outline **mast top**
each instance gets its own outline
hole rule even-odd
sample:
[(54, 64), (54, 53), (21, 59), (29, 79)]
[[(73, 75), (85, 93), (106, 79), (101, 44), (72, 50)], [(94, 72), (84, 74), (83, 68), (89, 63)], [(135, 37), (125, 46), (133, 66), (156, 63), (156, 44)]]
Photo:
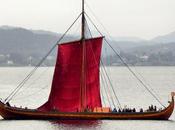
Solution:
[(84, 40), (85, 38), (85, 15), (84, 4), (85, 4), (84, 0), (82, 0), (82, 22), (81, 35), (81, 40)]

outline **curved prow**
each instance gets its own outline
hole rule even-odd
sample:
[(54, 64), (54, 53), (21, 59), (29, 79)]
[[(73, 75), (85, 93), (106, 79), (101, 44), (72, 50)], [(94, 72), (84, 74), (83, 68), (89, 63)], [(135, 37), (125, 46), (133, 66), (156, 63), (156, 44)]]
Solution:
[(175, 92), (171, 92), (172, 102), (174, 102), (174, 100)]
[(171, 103), (170, 103), (173, 108), (174, 111), (174, 102), (175, 92), (171, 92)]
[(171, 92), (171, 101), (168, 103), (170, 103), (169, 106), (163, 111), (167, 114), (163, 115), (165, 116), (165, 119), (169, 119), (169, 118), (172, 114), (174, 110), (174, 100), (175, 92)]

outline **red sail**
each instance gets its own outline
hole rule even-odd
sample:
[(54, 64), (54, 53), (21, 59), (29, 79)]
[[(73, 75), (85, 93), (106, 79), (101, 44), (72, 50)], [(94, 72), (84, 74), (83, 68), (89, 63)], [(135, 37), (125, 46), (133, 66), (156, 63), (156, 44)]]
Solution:
[[(50, 94), (49, 99), (45, 104), (38, 108), (38, 109), (42, 111), (46, 111), (57, 110), (63, 112), (75, 112), (80, 111), (81, 98), (80, 93), (82, 70), (82, 46), (81, 41), (74, 41), (76, 42), (72, 42), (63, 44), (59, 44), (58, 49), (57, 61), (56, 63), (51, 90)], [(86, 50), (86, 59), (85, 57), (86, 63), (85, 68), (86, 76), (85, 74), (86, 80), (85, 78), (86, 90), (86, 103), (86, 107), (92, 108), (97, 107), (101, 107), (100, 87), (99, 70), (101, 52), (102, 44), (102, 37), (97, 38), (89, 39), (85, 40)]]

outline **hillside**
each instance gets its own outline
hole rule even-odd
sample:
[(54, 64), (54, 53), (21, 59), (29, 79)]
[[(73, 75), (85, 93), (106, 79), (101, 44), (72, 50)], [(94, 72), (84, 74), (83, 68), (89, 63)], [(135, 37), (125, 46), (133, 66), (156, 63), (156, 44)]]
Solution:
[[(40, 30), (30, 30), (23, 28), (12, 27), (6, 26), (2, 26), (0, 29), (0, 66), (21, 66), (36, 65), (39, 61), (49, 50), (56, 42), (60, 38), (61, 34), (56, 33), (48, 31)], [(160, 36), (153, 39), (149, 41), (142, 39), (134, 37), (118, 37), (112, 39), (114, 40), (110, 42), (114, 49), (117, 50), (128, 64), (141, 65), (175, 65), (175, 51), (174, 53), (175, 47), (175, 33), (171, 33), (164, 36)], [(104, 43), (103, 46), (103, 59), (105, 59), (105, 64), (116, 65), (122, 65), (121, 63), (112, 50)], [(54, 65), (55, 59), (55, 55), (56, 51), (54, 51), (47, 59), (43, 65)], [(76, 36), (72, 36), (68, 35), (70, 36), (65, 37), (64, 41), (76, 40)]]
[[(58, 34), (45, 31), (39, 31), (29, 30), (22, 28), (21, 28), (4, 27), (0, 28), (0, 65), (6, 65), (9, 61), (12, 65), (12, 61), (14, 65), (28, 65), (31, 60), (33, 60), (33, 64), (36, 64), (38, 60), (42, 58), (57, 41), (60, 38), (61, 34)], [(70, 36), (66, 36), (68, 37), (65, 37), (64, 41), (69, 41), (67, 40), (72, 39), (74, 38)], [(54, 56), (54, 52), (51, 56), (51, 57)]]

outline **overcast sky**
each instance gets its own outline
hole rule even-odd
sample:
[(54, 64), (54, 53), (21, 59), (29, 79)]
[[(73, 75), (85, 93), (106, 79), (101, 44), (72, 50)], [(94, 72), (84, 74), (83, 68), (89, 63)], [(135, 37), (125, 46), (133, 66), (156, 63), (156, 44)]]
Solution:
[[(126, 36), (131, 36), (149, 39), (159, 35), (163, 35), (175, 31), (175, 0), (86, 0), (88, 4), (95, 14), (111, 35), (115, 37)], [(31, 29), (39, 29), (48, 30), (60, 33), (63, 33), (78, 15), (81, 9), (81, 0), (0, 0), (0, 25), (6, 25), (23, 27)], [(88, 8), (86, 8), (86, 12), (93, 18), (92, 14)], [(98, 27), (102, 26), (98, 22), (94, 20)]]

